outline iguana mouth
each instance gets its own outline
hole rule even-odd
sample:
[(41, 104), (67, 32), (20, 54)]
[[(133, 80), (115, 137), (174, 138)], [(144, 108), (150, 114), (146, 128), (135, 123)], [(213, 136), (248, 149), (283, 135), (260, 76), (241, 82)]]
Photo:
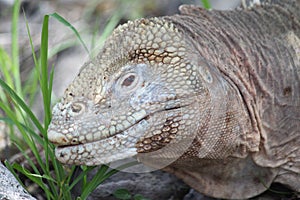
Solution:
[[(121, 130), (117, 131), (114, 133), (108, 135), (104, 135), (99, 132), (98, 133), (102, 136), (97, 139), (92, 141), (89, 141), (85, 140), (81, 141), (77, 139), (74, 140), (70, 139), (68, 140), (66, 136), (63, 134), (50, 130), (48, 133), (48, 139), (57, 146), (55, 147), (60, 149), (69, 147), (73, 147), (78, 145), (82, 145), (96, 142), (111, 138), (114, 138), (116, 135), (121, 134), (128, 131), (142, 122), (148, 122), (151, 118), (156, 113), (173, 110), (178, 110), (188, 105), (178, 106), (177, 104), (177, 106), (165, 108), (152, 113), (146, 115), (140, 119)], [(94, 133), (94, 134), (98, 134), (96, 133)]]
[(78, 143), (73, 143), (66, 144), (56, 143), (52, 141), (50, 141), (56, 145), (56, 148), (60, 148), (61, 149), (63, 148), (76, 146), (86, 144), (93, 143), (99, 141), (101, 141), (107, 139), (112, 138), (117, 135), (120, 134), (121, 134), (129, 130), (133, 127), (137, 125), (143, 121), (146, 121), (150, 119), (150, 115), (146, 115), (146, 116), (139, 120), (122, 130), (106, 136), (104, 136), (96, 140), (92, 141), (85, 141), (87, 142), (82, 141), (78, 141)]

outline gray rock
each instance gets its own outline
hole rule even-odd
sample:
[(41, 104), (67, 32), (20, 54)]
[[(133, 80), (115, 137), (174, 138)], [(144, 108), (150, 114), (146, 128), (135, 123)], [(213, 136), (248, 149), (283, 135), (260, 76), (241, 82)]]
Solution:
[(19, 183), (10, 171), (0, 162), (0, 200), (17, 200), (15, 199), (22, 200), (35, 200), (35, 198), (30, 195)]
[[(113, 195), (114, 191), (121, 189), (125, 189), (129, 191), (132, 196), (139, 194), (148, 199), (153, 200), (161, 199), (162, 200), (180, 200), (184, 199), (184, 196), (189, 193), (190, 188), (184, 183), (173, 175), (162, 171), (156, 171), (148, 173), (135, 173), (119, 172), (106, 180), (101, 184), (92, 192), (88, 198), (88, 200), (117, 200)], [(79, 194), (74, 194), (75, 196), (80, 195), (81, 187), (80, 183), (75, 188), (74, 192)], [(88, 175), (91, 179), (94, 175), (95, 171)]]

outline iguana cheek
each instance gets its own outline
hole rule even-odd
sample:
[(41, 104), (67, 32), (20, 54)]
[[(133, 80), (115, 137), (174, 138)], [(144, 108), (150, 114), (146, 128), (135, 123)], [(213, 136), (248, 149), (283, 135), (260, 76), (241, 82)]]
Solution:
[(180, 124), (179, 122), (179, 118), (177, 117), (178, 118), (173, 117), (175, 118), (170, 118), (166, 120), (166, 121), (161, 128), (154, 131), (153, 132), (153, 136), (148, 137), (138, 141), (136, 145), (137, 151), (139, 153), (145, 153), (155, 151), (162, 148), (168, 144), (174, 139), (176, 138), (176, 134), (178, 133)]

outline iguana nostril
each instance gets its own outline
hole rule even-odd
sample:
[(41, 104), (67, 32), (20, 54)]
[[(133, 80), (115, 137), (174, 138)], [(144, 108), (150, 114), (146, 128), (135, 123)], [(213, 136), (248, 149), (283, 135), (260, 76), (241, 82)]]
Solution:
[(83, 111), (85, 107), (82, 103), (72, 103), (71, 108), (72, 112), (78, 114), (80, 114), (82, 111), (83, 113)]

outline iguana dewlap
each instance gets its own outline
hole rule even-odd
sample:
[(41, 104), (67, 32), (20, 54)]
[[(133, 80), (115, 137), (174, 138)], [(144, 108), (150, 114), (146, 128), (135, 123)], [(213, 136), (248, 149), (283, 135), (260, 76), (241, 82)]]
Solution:
[(280, 182), (300, 193), (300, 27), (300, 0), (281, 1), (276, 4), (229, 11), (210, 11), (192, 6), (181, 6), (179, 15), (137, 20), (118, 27), (108, 39), (99, 55), (84, 65), (78, 75), (66, 90), (61, 102), (53, 108), (53, 118), (48, 131), (48, 139), (57, 145), (56, 152), (57, 159), (65, 164), (88, 165), (104, 164), (128, 157), (135, 157), (147, 165), (162, 168), (175, 174), (196, 190), (210, 196), (224, 198), (249, 198), (266, 190), (272, 182)]

